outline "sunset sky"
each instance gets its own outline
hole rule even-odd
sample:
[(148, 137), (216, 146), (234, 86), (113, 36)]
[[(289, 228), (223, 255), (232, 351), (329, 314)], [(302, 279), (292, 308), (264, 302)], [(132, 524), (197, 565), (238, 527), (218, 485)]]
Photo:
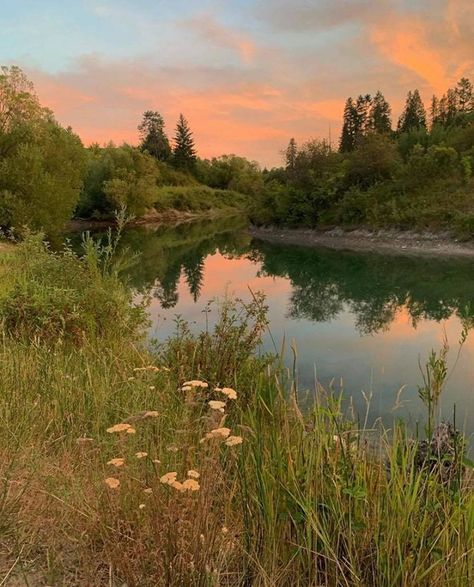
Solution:
[(337, 141), (345, 97), (383, 90), (397, 117), (408, 89), (419, 88), (426, 103), (434, 92), (440, 94), (462, 76), (474, 78), (474, 0), (225, 0), (1, 0), (0, 23), (0, 63), (20, 65), (33, 81), (43, 104), (52, 108), (61, 124), (71, 125), (87, 145), (92, 141), (137, 142), (137, 127), (142, 111), (155, 108), (164, 115), (170, 136), (180, 111), (189, 119), (201, 157), (208, 157), (226, 153), (238, 153), (270, 166), (280, 164), (280, 151), (293, 135), (300, 141), (312, 137), (327, 137), (331, 126), (333, 142)]

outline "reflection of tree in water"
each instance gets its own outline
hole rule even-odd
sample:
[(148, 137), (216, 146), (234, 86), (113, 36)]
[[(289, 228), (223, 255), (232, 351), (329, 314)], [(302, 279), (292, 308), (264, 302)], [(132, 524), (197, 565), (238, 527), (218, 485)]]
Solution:
[(290, 302), (289, 314), (290, 318), (303, 318), (316, 321), (329, 321), (346, 309), (355, 315), (357, 328), (364, 334), (373, 333), (387, 329), (400, 309), (405, 308), (415, 326), (421, 319), (443, 320), (455, 314), (464, 320), (474, 320), (474, 313), (469, 305), (474, 296), (474, 264), (468, 260), (440, 259), (355, 253), (287, 246), (256, 242), (247, 257), (262, 264), (262, 274), (288, 278), (293, 286)]
[(173, 308), (178, 302), (178, 287), (182, 273), (195, 303), (199, 299), (204, 275), (204, 265), (206, 257), (219, 252), (227, 257), (238, 256), (248, 250), (249, 236), (242, 229), (245, 225), (241, 219), (228, 218), (219, 220), (185, 223), (175, 226), (162, 226), (156, 229), (132, 228), (124, 233), (122, 246), (140, 254), (137, 261), (127, 272), (127, 279), (138, 292), (149, 293), (158, 300), (163, 308)]

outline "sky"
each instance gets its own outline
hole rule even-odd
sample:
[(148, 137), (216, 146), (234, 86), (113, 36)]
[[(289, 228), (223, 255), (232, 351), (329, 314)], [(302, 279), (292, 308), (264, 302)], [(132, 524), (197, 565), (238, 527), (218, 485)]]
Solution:
[(281, 164), (281, 152), (293, 136), (301, 143), (310, 138), (329, 138), (337, 145), (345, 98), (381, 90), (391, 104), (395, 118), (400, 114), (407, 91), (418, 87), (427, 105), (433, 93), (442, 94), (463, 75), (474, 79), (474, 0), (87, 0), (0, 0), (0, 64), (21, 66), (33, 82), (41, 102), (52, 109), (63, 126), (71, 125), (86, 144), (108, 142), (138, 144), (137, 127), (142, 113), (149, 108), (163, 113), (170, 137), (180, 112), (186, 116), (193, 131), (200, 157), (210, 157), (232, 153), (248, 157), (267, 167)]

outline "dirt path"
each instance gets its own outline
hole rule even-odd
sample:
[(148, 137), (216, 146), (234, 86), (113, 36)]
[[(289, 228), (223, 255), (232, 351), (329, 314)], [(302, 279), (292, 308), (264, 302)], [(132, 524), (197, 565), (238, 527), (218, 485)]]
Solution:
[(418, 233), (407, 231), (385, 230), (376, 231), (362, 230), (345, 231), (339, 228), (326, 231), (295, 229), (263, 228), (251, 227), (250, 232), (253, 237), (269, 242), (314, 247), (325, 247), (333, 249), (389, 253), (397, 255), (401, 254), (443, 256), (455, 256), (474, 257), (474, 242), (457, 242), (446, 234)]

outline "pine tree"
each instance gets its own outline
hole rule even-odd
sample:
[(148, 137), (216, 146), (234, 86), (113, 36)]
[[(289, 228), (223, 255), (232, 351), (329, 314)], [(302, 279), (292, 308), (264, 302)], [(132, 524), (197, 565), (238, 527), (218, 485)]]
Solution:
[(432, 127), (440, 122), (440, 105), (439, 100), (436, 95), (433, 95), (432, 97), (430, 109), (430, 117), (431, 127)]
[(140, 149), (147, 152), (158, 160), (165, 161), (169, 159), (171, 155), (171, 149), (169, 141), (164, 131), (164, 119), (158, 111), (145, 111), (143, 115), (142, 121), (138, 127), (141, 141), (140, 145)]
[(458, 96), (457, 92), (453, 89), (449, 89), (446, 95), (446, 119), (445, 123), (448, 125), (452, 124), (455, 120), (457, 116), (458, 112)]
[(422, 101), (418, 90), (417, 89), (412, 92), (410, 90), (408, 93), (404, 110), (401, 115), (398, 122), (398, 132), (402, 133), (405, 132), (409, 132), (415, 130), (426, 129), (426, 111)]
[(343, 125), (339, 148), (340, 152), (350, 152), (355, 148), (357, 129), (358, 126), (356, 105), (350, 96), (346, 101), (343, 117)]
[(469, 79), (463, 77), (457, 84), (456, 91), (458, 98), (458, 106), (460, 112), (474, 112), (474, 92), (472, 84)]
[(378, 90), (372, 101), (369, 114), (368, 126), (369, 130), (378, 134), (388, 134), (392, 132), (391, 107), (381, 92)]
[(291, 138), (289, 142), (288, 146), (285, 152), (286, 169), (291, 171), (295, 169), (298, 150), (297, 144), (295, 139)]
[(369, 116), (372, 104), (372, 99), (369, 93), (366, 95), (359, 95), (357, 99), (356, 106), (357, 116), (356, 133), (356, 144), (362, 136), (366, 135), (369, 130), (370, 118)]
[(182, 114), (180, 114), (176, 128), (176, 134), (175, 132), (173, 159), (174, 163), (177, 167), (190, 169), (193, 167), (196, 160), (196, 153), (194, 139), (188, 123)]

